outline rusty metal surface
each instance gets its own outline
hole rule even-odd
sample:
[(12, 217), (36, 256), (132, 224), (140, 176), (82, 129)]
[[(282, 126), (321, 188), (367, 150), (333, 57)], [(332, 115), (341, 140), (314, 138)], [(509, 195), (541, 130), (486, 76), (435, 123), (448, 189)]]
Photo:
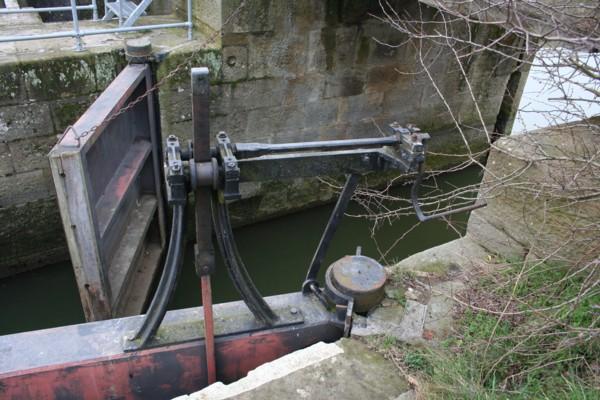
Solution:
[(201, 278), (201, 292), (204, 315), (204, 324), (205, 348), (207, 372), (207, 381), (209, 385), (216, 381), (216, 367), (214, 349), (214, 326), (213, 315), (212, 292), (210, 275), (203, 275)]
[[(62, 364), (6, 375), (0, 375), (0, 397), (16, 400), (33, 398), (42, 400), (49, 399), (167, 399), (199, 390), (207, 385), (204, 348), (203, 341), (196, 341), (172, 346), (145, 350), (126, 356), (120, 355), (92, 360), (82, 363)], [(331, 325), (321, 323), (296, 329), (263, 331), (251, 335), (231, 338), (217, 339), (216, 345), (217, 369), (217, 379), (226, 383), (234, 381), (244, 376), (251, 370), (262, 364), (273, 360), (292, 351), (309, 346), (319, 341), (329, 342), (336, 340), (341, 336), (338, 329)]]
[[(118, 309), (136, 313), (141, 311), (152, 279), (136, 282), (131, 272), (141, 263), (144, 248), (163, 249), (165, 241), (165, 223), (161, 181), (159, 129), (156, 124), (155, 99), (152, 94), (138, 102), (134, 101), (153, 83), (149, 65), (130, 65), (125, 68), (87, 110), (72, 127), (68, 128), (49, 155), (61, 214), (86, 319), (95, 320), (119, 316)], [(153, 208), (140, 207), (142, 196), (153, 196), (157, 206)], [(136, 302), (125, 307), (122, 301), (126, 294), (136, 291)], [(154, 257), (151, 268), (146, 268), (148, 274), (153, 276), (157, 269), (159, 257)], [(116, 114), (125, 106), (127, 111)], [(145, 228), (158, 231), (156, 235)]]
[(385, 270), (378, 262), (371, 258), (359, 255), (354, 255), (350, 256), (346, 256), (335, 262), (328, 268), (327, 273), (328, 277), (327, 281), (343, 294), (354, 299), (355, 303), (355, 312), (365, 312), (379, 303), (384, 297), (384, 287), (387, 277)]
[[(197, 339), (183, 343), (165, 343), (161, 346), (127, 354), (122, 352), (123, 338), (131, 333), (142, 319), (138, 316), (4, 336), (0, 336), (0, 398), (19, 399), (91, 398), (164, 399), (198, 390), (207, 384), (204, 341)], [(242, 302), (223, 303), (214, 306), (216, 330), (223, 333), (215, 338), (215, 351), (218, 381), (230, 382), (238, 379), (257, 366), (300, 348), (322, 341), (335, 341), (342, 335), (341, 328), (331, 323), (330, 316), (313, 296), (303, 296), (300, 292), (266, 298), (274, 309), (294, 306), (304, 323), (235, 334), (247, 328), (248, 322), (254, 320)], [(161, 329), (175, 329), (183, 323), (194, 323), (196, 335), (201, 335), (203, 309), (199, 307), (169, 312)]]

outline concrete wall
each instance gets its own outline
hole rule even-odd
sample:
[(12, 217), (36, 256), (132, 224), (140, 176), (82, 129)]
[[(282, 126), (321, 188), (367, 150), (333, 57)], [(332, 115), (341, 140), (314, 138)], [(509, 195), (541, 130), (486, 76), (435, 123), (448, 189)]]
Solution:
[[(377, 136), (392, 121), (411, 122), (432, 133), (432, 150), (448, 153), (467, 153), (445, 106), (427, 76), (420, 72), (417, 49), (421, 46), (425, 61), (440, 90), (445, 94), (449, 105), (471, 139), (471, 150), (483, 149), (488, 145), (455, 58), (444, 47), (412, 40), (371, 15), (381, 13), (376, 2), (331, 0), (282, 1), (278, 0), (248, 0), (238, 19), (226, 27), (216, 49), (205, 50), (201, 39), (172, 51), (157, 67), (158, 78), (164, 77), (176, 66), (191, 56), (193, 66), (207, 65), (212, 73), (211, 131), (225, 130), (236, 140), (278, 142)], [(75, 53), (44, 60), (38, 58), (7, 60), (0, 65), (0, 86), (6, 89), (0, 95), (0, 266), (0, 276), (17, 266), (45, 263), (67, 256), (46, 157), (58, 134), (79, 115), (124, 64), (123, 56), (113, 51)], [(329, 200), (333, 194), (316, 180), (268, 183), (244, 186), (245, 200), (234, 205), (236, 221), (251, 221), (291, 211)], [(494, 52), (480, 52), (462, 61), (480, 105), (485, 125), (492, 130), (515, 62), (502, 60)], [(183, 68), (160, 88), (163, 135), (174, 134), (190, 139), (191, 124), (189, 68)], [(240, 0), (198, 0), (194, 2), (197, 37), (218, 30)], [(489, 43), (502, 34), (499, 29), (490, 25), (471, 30), (474, 40)], [(394, 6), (401, 12), (418, 13), (418, 1), (394, 1)], [(428, 163), (436, 169), (458, 158), (436, 157)], [(423, 7), (423, 18), (440, 21), (440, 16), (432, 8)], [(457, 34), (467, 35), (464, 27), (456, 26)]]

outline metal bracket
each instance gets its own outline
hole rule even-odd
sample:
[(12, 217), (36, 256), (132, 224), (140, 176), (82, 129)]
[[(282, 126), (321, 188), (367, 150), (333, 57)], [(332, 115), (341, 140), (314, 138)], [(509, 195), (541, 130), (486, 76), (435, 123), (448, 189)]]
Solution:
[(237, 159), (235, 156), (235, 151), (229, 138), (225, 132), (220, 132), (217, 136), (217, 150), (222, 161), (222, 166), (224, 174), (224, 178), (223, 195), (226, 200), (233, 200), (240, 199), (241, 195), (239, 191), (240, 171)]
[(423, 162), (425, 158), (425, 147), (426, 141), (430, 139), (430, 135), (427, 133), (421, 133), (420, 129), (412, 124), (408, 124), (406, 128), (402, 127), (398, 122), (392, 122), (389, 126), (394, 134), (400, 139), (401, 146), (399, 146), (402, 159), (406, 162), (409, 167), (409, 170), (415, 170), (419, 162)]
[(187, 198), (186, 180), (184, 172), (183, 163), (181, 156), (181, 149), (179, 141), (177, 137), (171, 134), (166, 140), (165, 159), (165, 172), (167, 183), (167, 198), (170, 205), (185, 205)]

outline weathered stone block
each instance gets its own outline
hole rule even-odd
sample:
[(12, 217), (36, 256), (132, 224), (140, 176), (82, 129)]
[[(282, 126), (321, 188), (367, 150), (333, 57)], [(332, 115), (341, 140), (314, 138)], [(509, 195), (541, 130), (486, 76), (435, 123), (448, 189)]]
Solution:
[(28, 62), (21, 65), (25, 85), (29, 99), (42, 100), (54, 100), (74, 96), (79, 96), (96, 91), (95, 67), (93, 55), (84, 55), (77, 57), (70, 57), (50, 59)]
[[(275, 25), (275, 18), (284, 12), (282, 10), (287, 5), (283, 2), (275, 0), (248, 0), (245, 5), (240, 11), (238, 17), (234, 19), (230, 25), (224, 27), (225, 32), (245, 33), (256, 32), (261, 32), (273, 30)], [(239, 6), (241, 0), (222, 0), (222, 14), (225, 18), (233, 13)]]
[[(166, 79), (178, 66), (185, 64), (174, 75), (169, 77), (159, 89), (159, 95), (161, 107), (161, 122), (163, 135), (168, 135), (175, 130), (174, 124), (190, 120), (191, 118), (191, 96), (190, 87), (191, 67), (203, 66), (208, 67), (212, 83), (217, 83), (220, 75), (221, 61), (221, 52), (214, 50), (207, 50), (189, 49), (186, 51), (179, 50), (169, 54), (158, 66), (156, 75), (158, 80)], [(195, 51), (193, 59), (189, 60), (190, 55), (189, 51)]]
[(308, 52), (306, 64), (307, 72), (325, 71), (326, 67), (326, 56), (324, 43), (322, 39), (322, 29), (314, 30), (308, 33), (307, 54)]
[[(220, 30), (222, 26), (222, 13), (221, 0), (196, 0), (192, 2), (192, 15), (194, 28), (206, 35), (210, 35), (215, 31)], [(185, 11), (187, 6), (183, 0), (179, 0), (179, 6), (176, 10), (178, 15), (182, 18), (186, 18)]]
[(0, 279), (30, 269), (68, 259), (68, 253), (60, 216), (55, 198), (47, 196), (45, 198), (9, 207), (0, 207), (0, 250)]
[(298, 35), (291, 34), (283, 36), (273, 36), (271, 40), (265, 40), (271, 36), (267, 35), (261, 40), (252, 40), (251, 44), (256, 44), (257, 46), (251, 46), (249, 56), (249, 77), (253, 78), (266, 77), (280, 77), (293, 78), (305, 73), (307, 60), (307, 47), (308, 37), (305, 35)]
[(7, 106), (0, 108), (0, 140), (7, 141), (25, 138), (50, 135), (55, 133), (52, 122), (49, 104), (45, 102), (35, 102), (21, 105)]
[(222, 78), (224, 82), (233, 82), (246, 79), (248, 75), (248, 48), (245, 46), (228, 46), (223, 48), (222, 65), (221, 69), (222, 73)]
[(318, 101), (321, 97), (324, 91), (325, 79), (323, 75), (319, 74), (308, 74), (298, 78), (287, 80), (287, 87), (285, 93), (284, 105), (300, 104)]
[(338, 111), (340, 100), (336, 97), (331, 99), (323, 99), (319, 101), (306, 103), (304, 106), (305, 117), (304, 124), (299, 128), (310, 128), (331, 125), (337, 122), (338, 118)]
[(36, 170), (4, 177), (0, 177), (0, 208), (16, 205), (40, 199), (45, 199), (52, 195), (53, 189), (51, 189), (52, 184), (49, 170)]
[(368, 70), (365, 89), (366, 92), (382, 92), (390, 90), (398, 91), (405, 87), (410, 86), (414, 78), (414, 66), (403, 64), (395, 64), (391, 65), (386, 65), (374, 66)]
[(42, 169), (49, 169), (48, 153), (57, 142), (57, 137), (53, 135), (48, 137), (42, 137), (13, 141), (8, 144), (10, 149), (15, 170), (18, 173)]
[(364, 83), (364, 79), (361, 75), (353, 74), (352, 75), (340, 76), (328, 76), (325, 83), (324, 98), (336, 97), (354, 96), (363, 93)]
[[(232, 112), (232, 89), (235, 84), (230, 84), (223, 83), (211, 86), (210, 91), (210, 113), (215, 116), (222, 115)], [(181, 97), (189, 103), (189, 97), (191, 94), (186, 90), (182, 90), (182, 95)]]
[(361, 138), (374, 137), (381, 136), (382, 132), (386, 135), (392, 134), (388, 127), (391, 122), (394, 122), (394, 119), (385, 119), (387, 120), (366, 118), (364, 120), (351, 123), (349, 123), (347, 128), (346, 133), (349, 138)]
[(408, 85), (395, 87), (385, 92), (383, 102), (382, 101), (383, 114), (393, 118), (402, 124), (411, 123), (417, 123), (417, 120), (421, 113), (420, 104), (420, 100), (422, 92), (422, 88), (409, 83)]
[(51, 115), (55, 126), (55, 132), (58, 134), (62, 134), (69, 125), (73, 125), (92, 103), (98, 95), (96, 92), (87, 96), (83, 96), (75, 98), (60, 100), (49, 103)]
[(248, 119), (246, 129), (246, 138), (254, 137), (258, 134), (263, 135), (268, 134), (276, 137), (278, 133), (292, 129), (297, 129), (302, 126), (305, 121), (305, 117), (304, 110), (298, 107), (290, 106), (291, 107), (276, 106), (278, 107), (262, 108), (250, 111), (248, 115)]
[(325, 25), (326, 21), (323, 17), (325, 14), (326, 1), (318, 0), (306, 0), (302, 1), (298, 1), (288, 2), (286, 5), (289, 10), (291, 22), (288, 26), (296, 32), (301, 33), (307, 32), (313, 29), (318, 29)]
[(248, 44), (248, 79), (259, 79), (271, 76), (272, 72), (270, 68), (270, 60), (269, 56), (271, 52), (271, 45), (275, 39), (274, 39), (274, 32), (265, 32), (265, 33), (250, 35), (244, 35)]
[(189, 87), (184, 88), (179, 87), (167, 92), (167, 89), (161, 89), (161, 97), (164, 93), (168, 93), (168, 102), (165, 102), (164, 106), (161, 100), (161, 121), (163, 129), (163, 133), (166, 134), (166, 131), (170, 130), (172, 125), (186, 121), (191, 121), (192, 116), (191, 99), (191, 91)]
[[(174, 122), (170, 124), (169, 132), (162, 131), (163, 139), (167, 136), (172, 134), (177, 136), (183, 143), (187, 143), (188, 140), (192, 140), (192, 120), (187, 120), (179, 122)], [(211, 125), (211, 133), (213, 128), (213, 125)]]
[(113, 51), (94, 54), (95, 59), (94, 62), (96, 82), (96, 91), (103, 91), (126, 65), (126, 60), (122, 50), (114, 50)]
[(512, 256), (515, 248), (545, 260), (572, 266), (583, 265), (597, 258), (600, 233), (596, 222), (600, 220), (600, 204), (597, 200), (598, 179), (600, 168), (592, 161), (600, 149), (599, 120), (595, 119), (562, 126), (555, 129), (544, 129), (524, 135), (506, 137), (497, 141), (489, 156), (480, 195), (488, 200), (488, 206), (476, 211), (477, 217), (487, 222), (469, 221), (468, 231), (478, 240), (484, 240), (497, 229), (511, 238), (511, 246), (498, 247), (497, 252), (506, 257)]
[(241, 82), (232, 86), (231, 103), (232, 110), (251, 110), (259, 108), (280, 106), (283, 102), (288, 82), (284, 79), (278, 78), (266, 78)]
[(12, 175), (15, 171), (13, 165), (12, 156), (9, 148), (6, 143), (0, 142), (0, 176)]
[(0, 92), (0, 105), (9, 104), (16, 104), (22, 102), (26, 98), (24, 84), (21, 73), (19, 71), (17, 62), (14, 64), (6, 64), (0, 65), (0, 88), (3, 88)]
[(408, 43), (398, 48), (398, 44), (392, 41), (387, 40), (378, 40), (373, 42), (370, 46), (370, 54), (368, 60), (369, 64), (385, 64), (394, 63), (403, 56), (404, 52), (409, 50)]
[(281, 142), (308, 141), (330, 140), (343, 139), (348, 138), (347, 134), (347, 125), (343, 124), (335, 124), (333, 125), (324, 125), (303, 129), (299, 131), (297, 130), (293, 130), (283, 133), (278, 136), (278, 140)]
[(335, 70), (337, 74), (342, 74), (346, 71), (350, 71), (353, 68), (357, 52), (359, 35), (358, 27), (354, 26), (334, 28), (329, 26), (321, 30), (321, 39), (325, 54), (326, 70)]
[(383, 102), (384, 94), (381, 92), (372, 92), (370, 93), (364, 93), (356, 96), (344, 97), (340, 98), (340, 104), (338, 120), (341, 122), (352, 123), (367, 119), (368, 120), (378, 118), (381, 116), (383, 109)]
[(224, 131), (237, 140), (244, 141), (257, 141), (261, 140), (265, 141), (268, 140), (268, 131), (262, 130), (248, 130), (247, 128), (249, 113), (244, 111), (237, 111), (226, 114), (228, 115), (217, 116), (212, 119), (210, 127), (211, 133), (211, 137), (215, 137), (219, 131)]
[(241, 400), (256, 399), (299, 399), (328, 400), (335, 398), (350, 400), (379, 399), (404, 399), (403, 394), (409, 391), (409, 385), (397, 371), (392, 362), (381, 355), (371, 350), (363, 343), (355, 339), (343, 339), (334, 344), (318, 343), (305, 349), (291, 353), (270, 363), (265, 364), (250, 372), (248, 376), (227, 386), (220, 382), (188, 396), (183, 396), (178, 400), (233, 399)]

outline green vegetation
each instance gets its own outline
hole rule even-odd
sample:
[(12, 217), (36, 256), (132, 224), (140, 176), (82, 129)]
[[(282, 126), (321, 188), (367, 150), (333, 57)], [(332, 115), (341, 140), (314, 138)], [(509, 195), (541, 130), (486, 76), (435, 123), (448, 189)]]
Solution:
[(417, 392), (429, 399), (600, 399), (600, 312), (599, 268), (597, 263), (568, 268), (564, 266), (539, 263), (507, 262), (493, 274), (486, 275), (459, 297), (464, 306), (457, 315), (456, 334), (435, 346), (419, 347), (396, 344), (386, 337), (372, 339), (370, 344), (395, 361), (402, 373), (415, 379)]

